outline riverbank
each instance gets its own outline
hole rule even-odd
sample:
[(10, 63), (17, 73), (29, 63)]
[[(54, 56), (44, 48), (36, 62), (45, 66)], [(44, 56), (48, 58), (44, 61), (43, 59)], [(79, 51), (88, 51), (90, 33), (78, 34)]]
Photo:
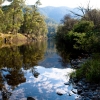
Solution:
[[(69, 82), (70, 81), (73, 85), (72, 93), (73, 91), (74, 93), (79, 95), (79, 97), (75, 100), (100, 100), (100, 73), (99, 75), (100, 71), (100, 62), (99, 64), (100, 59), (99, 52), (98, 54), (94, 54), (94, 56), (92, 53), (92, 56), (87, 58), (85, 61), (85, 62), (81, 60), (80, 61), (79, 63), (78, 61), (80, 60), (76, 61), (74, 61), (72, 60), (73, 65), (75, 65), (72, 67), (76, 69), (76, 71), (71, 74)], [(81, 61), (83, 64), (81, 64), (80, 66)], [(77, 70), (76, 68), (77, 65)]]
[(26, 43), (24, 42), (36, 41), (40, 41), (45, 39), (45, 40), (48, 38), (41, 36), (37, 37), (29, 35), (24, 34), (24, 35), (19, 33), (15, 34), (6, 34), (0, 33), (0, 43), (2, 43), (9, 44), (10, 43), (11, 44), (24, 43), (22, 42)]
[(17, 35), (11, 34), (4, 34), (0, 33), (0, 43), (10, 43), (20, 41), (26, 41), (27, 39), (27, 37), (19, 33), (15, 34)]

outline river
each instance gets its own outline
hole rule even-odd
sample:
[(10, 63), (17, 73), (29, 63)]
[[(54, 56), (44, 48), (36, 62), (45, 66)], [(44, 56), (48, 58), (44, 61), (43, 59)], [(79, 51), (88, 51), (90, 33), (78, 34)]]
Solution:
[[(69, 81), (69, 74), (74, 70), (70, 68), (70, 64), (66, 62), (66, 63), (63, 62), (63, 58), (59, 55), (59, 52), (57, 52), (55, 43), (51, 40), (48, 41), (34, 42), (34, 43), (22, 45), (20, 46), (16, 46), (2, 47), (0, 50), (0, 100), (32, 100), (28, 98), (33, 98), (36, 100), (75, 100), (76, 97), (77, 99), (77, 94), (75, 94), (71, 91), (73, 87), (72, 84), (65, 85), (64, 83), (65, 83)], [(62, 95), (59, 94), (62, 93)]]

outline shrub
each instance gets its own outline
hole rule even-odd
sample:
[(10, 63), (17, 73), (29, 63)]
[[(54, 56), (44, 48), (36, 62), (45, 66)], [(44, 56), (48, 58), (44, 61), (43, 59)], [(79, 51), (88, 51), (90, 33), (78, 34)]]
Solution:
[[(93, 59), (89, 60), (82, 65), (81, 68), (76, 71), (76, 77), (79, 78), (79, 79), (85, 77), (83, 78), (87, 78), (85, 79), (90, 82), (94, 82), (99, 83), (100, 81), (100, 55), (99, 53), (99, 57), (96, 55), (97, 54), (93, 55)], [(96, 56), (98, 57), (96, 58), (95, 59)]]

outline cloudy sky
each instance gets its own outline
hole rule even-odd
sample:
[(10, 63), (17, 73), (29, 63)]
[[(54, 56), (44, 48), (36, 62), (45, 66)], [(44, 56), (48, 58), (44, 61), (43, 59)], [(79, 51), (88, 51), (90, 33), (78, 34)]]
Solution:
[[(42, 4), (42, 6), (65, 6), (73, 8), (76, 7), (81, 6), (79, 5), (86, 6), (88, 4), (89, 0), (40, 0)], [(90, 6), (94, 8), (100, 8), (100, 1), (98, 0), (90, 0)], [(38, 0), (26, 0), (26, 4), (32, 5), (33, 4)]]

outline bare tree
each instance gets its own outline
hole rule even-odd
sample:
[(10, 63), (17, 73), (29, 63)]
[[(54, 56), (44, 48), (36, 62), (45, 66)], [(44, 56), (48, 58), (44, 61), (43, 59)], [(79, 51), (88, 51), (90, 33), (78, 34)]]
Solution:
[(83, 6), (82, 5), (77, 8), (80, 12), (81, 11), (82, 14), (77, 13), (73, 11), (69, 11), (72, 13), (77, 17), (80, 17), (84, 19), (87, 19), (86, 13), (90, 12), (92, 8), (91, 6), (90, 8), (90, 1), (89, 1), (86, 8)]

